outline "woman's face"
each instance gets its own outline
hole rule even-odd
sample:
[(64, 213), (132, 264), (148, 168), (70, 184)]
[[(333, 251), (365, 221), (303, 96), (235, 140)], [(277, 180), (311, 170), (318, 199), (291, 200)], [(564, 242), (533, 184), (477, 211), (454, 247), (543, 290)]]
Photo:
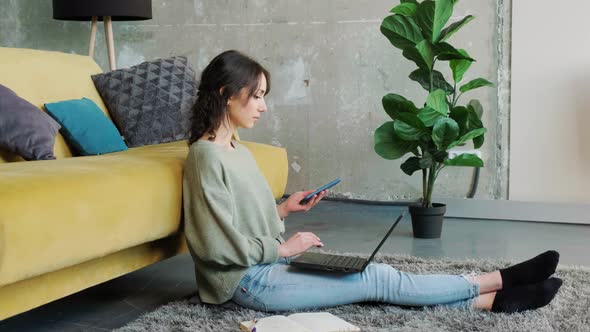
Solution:
[(229, 116), (232, 123), (236, 128), (252, 128), (263, 112), (267, 110), (264, 98), (267, 87), (266, 77), (261, 73), (260, 83), (257, 91), (250, 97), (246, 88), (243, 88), (238, 96), (232, 96), (228, 102)]

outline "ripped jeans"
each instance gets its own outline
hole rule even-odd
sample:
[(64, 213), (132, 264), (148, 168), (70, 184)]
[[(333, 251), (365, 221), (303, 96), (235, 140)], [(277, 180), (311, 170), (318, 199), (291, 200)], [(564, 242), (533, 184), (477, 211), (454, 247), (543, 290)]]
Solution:
[(232, 298), (233, 302), (250, 309), (274, 312), (293, 310), (315, 309), (360, 302), (382, 302), (405, 306), (429, 306), (442, 305), (455, 308), (472, 309), (475, 296), (479, 296), (479, 285), (471, 281), (473, 279), (463, 275), (416, 275), (400, 272), (388, 264), (370, 263), (363, 272), (350, 274), (298, 269), (288, 265), (289, 258), (282, 258), (273, 264), (262, 264), (251, 267), (241, 281)]

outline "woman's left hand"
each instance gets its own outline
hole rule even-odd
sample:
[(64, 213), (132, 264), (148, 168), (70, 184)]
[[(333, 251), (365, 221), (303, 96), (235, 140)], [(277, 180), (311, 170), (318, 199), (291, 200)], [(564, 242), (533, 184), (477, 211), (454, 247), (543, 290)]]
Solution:
[(296, 192), (292, 194), (282, 203), (278, 207), (279, 214), (282, 219), (292, 212), (297, 212), (308, 211), (318, 203), (328, 193), (327, 189), (314, 196), (305, 204), (298, 203), (306, 196), (315, 190), (310, 190), (308, 191), (304, 191)]

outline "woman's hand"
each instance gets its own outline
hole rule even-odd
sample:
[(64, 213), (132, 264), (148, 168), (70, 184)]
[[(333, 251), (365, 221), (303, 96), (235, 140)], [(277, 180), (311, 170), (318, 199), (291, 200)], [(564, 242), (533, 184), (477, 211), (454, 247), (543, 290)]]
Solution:
[(310, 190), (308, 191), (304, 191), (296, 192), (292, 194), (282, 203), (277, 207), (278, 212), (281, 218), (287, 217), (291, 212), (295, 212), (308, 211), (318, 203), (329, 191), (325, 190), (316, 195), (313, 196), (307, 203), (303, 205), (299, 203), (303, 198), (315, 190)]
[(279, 257), (288, 257), (296, 255), (304, 252), (312, 246), (323, 247), (323, 243), (321, 242), (319, 237), (314, 234), (310, 232), (298, 232), (287, 240), (287, 241), (279, 246)]

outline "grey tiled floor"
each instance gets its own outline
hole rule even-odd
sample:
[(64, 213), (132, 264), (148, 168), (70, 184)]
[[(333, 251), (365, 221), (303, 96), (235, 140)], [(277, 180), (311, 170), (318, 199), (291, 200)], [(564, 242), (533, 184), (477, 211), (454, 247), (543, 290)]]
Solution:
[[(189, 297), (196, 289), (190, 256), (181, 255), (94, 287), (0, 322), (0, 331), (106, 331), (122, 326), (135, 319), (140, 315), (168, 302)], [(526, 259), (544, 250), (553, 249), (560, 251), (562, 264), (590, 266), (587, 243), (590, 236), (590, 226), (503, 221), (460, 219), (445, 219), (442, 238), (432, 240), (416, 239), (412, 237), (410, 220), (407, 215), (394, 231), (381, 250), (385, 253), (400, 253), (426, 257), (476, 258), (504, 258), (516, 260)], [(340, 202), (324, 201), (306, 214), (295, 214), (287, 218), (285, 239), (297, 231), (310, 231), (316, 233), (323, 241), (326, 249), (341, 251), (370, 253), (403, 207), (367, 205)]]

